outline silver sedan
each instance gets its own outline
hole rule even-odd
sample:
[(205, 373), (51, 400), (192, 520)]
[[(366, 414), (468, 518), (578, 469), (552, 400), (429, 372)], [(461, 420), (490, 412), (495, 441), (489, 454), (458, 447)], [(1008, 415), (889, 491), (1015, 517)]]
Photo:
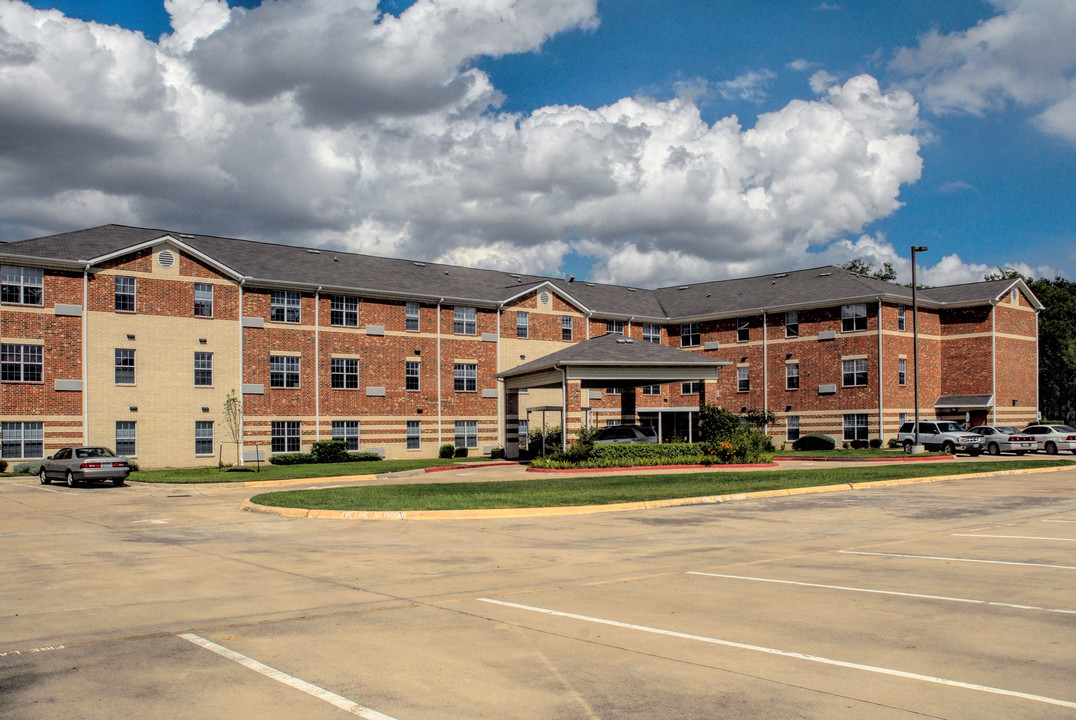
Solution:
[(977, 426), (969, 430), (983, 436), (986, 444), (986, 451), (991, 455), (998, 455), (1002, 452), (1013, 452), (1018, 455), (1022, 455), (1029, 451), (1034, 451), (1037, 447), (1034, 436), (1020, 432), (1017, 428), (1010, 426)]
[(1043, 450), (1048, 454), (1055, 454), (1060, 450), (1068, 450), (1076, 453), (1076, 428), (1066, 425), (1050, 425), (1041, 424), (1029, 426), (1022, 433), (1034, 436), (1038, 450)]
[(70, 487), (75, 487), (80, 481), (103, 481), (110, 480), (117, 486), (122, 485), (130, 473), (130, 466), (127, 458), (115, 455), (109, 448), (96, 446), (66, 447), (59, 450), (53, 455), (42, 461), (39, 476), (41, 484), (51, 484), (53, 479), (62, 480)]

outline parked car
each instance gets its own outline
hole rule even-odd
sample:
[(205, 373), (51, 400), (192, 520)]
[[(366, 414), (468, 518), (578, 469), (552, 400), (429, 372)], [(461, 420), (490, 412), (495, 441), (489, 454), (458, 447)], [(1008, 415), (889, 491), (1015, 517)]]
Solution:
[[(980, 454), (984, 447), (984, 438), (979, 434), (967, 431), (959, 424), (951, 421), (920, 421), (918, 441), (929, 450), (940, 450), (952, 455), (958, 450), (967, 452), (973, 456)], [(915, 441), (915, 422), (905, 422), (899, 430), (897, 440), (903, 447), (906, 452), (911, 452)]]
[(985, 450), (991, 455), (998, 455), (1002, 452), (1013, 452), (1018, 455), (1022, 455), (1029, 451), (1034, 451), (1036, 447), (1035, 437), (1026, 433), (1021, 433), (1017, 428), (1010, 426), (992, 426), (987, 425), (974, 427), (969, 430), (983, 436), (986, 443)]
[(649, 443), (657, 443), (657, 434), (655, 428), (633, 425), (620, 425), (603, 428), (595, 437), (595, 444)]
[(65, 447), (43, 460), (38, 474), (41, 484), (51, 484), (53, 479), (62, 480), (70, 487), (75, 487), (79, 482), (94, 481), (98, 482), (110, 480), (117, 486), (122, 485), (130, 473), (130, 466), (127, 458), (116, 455), (106, 447)]
[(1029, 426), (1022, 432), (1034, 437), (1037, 450), (1043, 450), (1048, 454), (1055, 454), (1060, 450), (1069, 450), (1076, 454), (1076, 428), (1066, 425), (1040, 425)]

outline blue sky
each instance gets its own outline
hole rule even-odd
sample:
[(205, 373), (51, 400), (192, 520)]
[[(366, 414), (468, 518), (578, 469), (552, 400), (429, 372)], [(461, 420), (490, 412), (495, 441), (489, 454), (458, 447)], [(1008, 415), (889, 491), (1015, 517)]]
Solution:
[[(0, 59), (34, 57), (0, 79), (0, 126), (16, 136), (10, 148), (0, 141), (0, 191), (34, 144), (95, 144), (82, 160), (33, 152), (31, 178), (0, 203), (0, 239), (11, 240), (109, 222), (266, 239), (652, 286), (840, 262), (855, 257), (894, 264), (907, 281), (909, 245), (931, 246), (921, 259), (931, 284), (974, 280), (1001, 264), (1030, 274), (1076, 276), (1073, 188), (1076, 184), (1076, 52), (1070, 49), (1076, 14), (1069, 0), (847, 2), (648, 0), (505, 0), (487, 16), (468, 1), (280, 0), (274, 3), (176, 0), (170, 9), (152, 0), (0, 0)], [(41, 120), (49, 105), (18, 79), (19, 72), (56, 82), (51, 95), (77, 104), (70, 118)], [(30, 6), (68, 16), (49, 34), (32, 26)], [(100, 104), (77, 89), (105, 87)], [(49, 57), (26, 50), (50, 42)], [(91, 69), (67, 77), (72, 62)]]

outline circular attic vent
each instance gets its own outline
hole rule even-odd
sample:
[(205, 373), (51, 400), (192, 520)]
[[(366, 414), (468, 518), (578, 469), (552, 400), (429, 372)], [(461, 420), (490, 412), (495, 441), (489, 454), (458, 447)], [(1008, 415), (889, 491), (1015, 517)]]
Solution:
[(170, 250), (163, 250), (158, 255), (158, 262), (161, 267), (166, 268), (172, 267), (175, 262), (175, 256)]
[(548, 305), (550, 301), (550, 296), (548, 292), (541, 292), (539, 298), (540, 302), (544, 305)]

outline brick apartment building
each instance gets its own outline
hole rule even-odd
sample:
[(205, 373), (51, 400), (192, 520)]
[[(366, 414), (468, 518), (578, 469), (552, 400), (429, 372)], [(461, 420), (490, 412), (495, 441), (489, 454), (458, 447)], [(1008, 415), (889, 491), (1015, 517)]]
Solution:
[[(768, 408), (778, 420), (768, 428), (778, 445), (810, 432), (824, 432), (840, 439), (890, 438), (914, 409), (911, 289), (828, 267), (651, 290), (124, 226), (110, 225), (2, 245), (0, 416), (4, 459), (40, 458), (67, 444), (111, 445), (148, 467), (208, 465), (235, 457), (221, 415), (229, 393), (243, 399), (243, 454), (306, 451), (314, 440), (336, 438), (389, 457), (432, 457), (444, 442), (486, 453), (502, 446), (514, 453), (517, 436), (544, 422), (575, 427), (633, 421), (658, 427), (663, 438), (693, 438), (700, 399), (732, 409)], [(918, 293), (920, 416), (1019, 425), (1035, 420), (1037, 407), (1037, 314), (1042, 306), (1020, 279), (922, 289)]]

